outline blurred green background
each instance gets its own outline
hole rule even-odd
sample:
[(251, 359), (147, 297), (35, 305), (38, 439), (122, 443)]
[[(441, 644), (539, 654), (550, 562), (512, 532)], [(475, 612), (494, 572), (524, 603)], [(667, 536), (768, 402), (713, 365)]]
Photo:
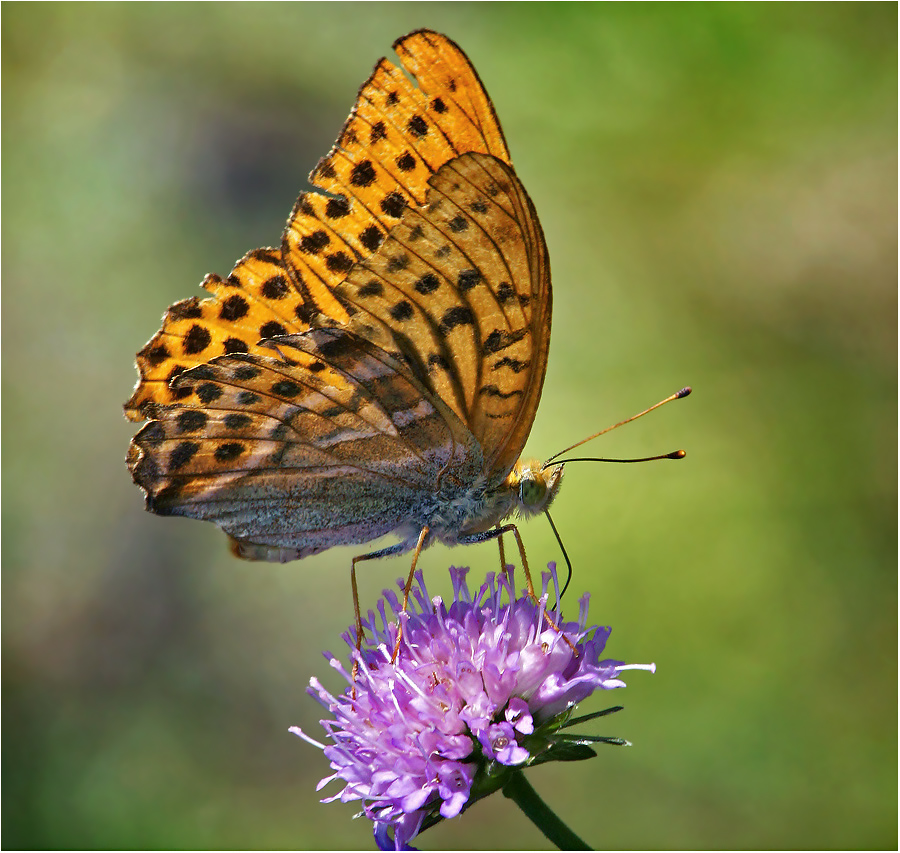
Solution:
[[(595, 455), (642, 455), (685, 447), (687, 460), (634, 466), (571, 465), (553, 514), (577, 569), (573, 594), (591, 590), (593, 621), (613, 625), (609, 656), (658, 663), (658, 674), (633, 673), (627, 689), (585, 702), (584, 712), (622, 702), (626, 710), (591, 729), (635, 742), (585, 763), (535, 768), (531, 781), (575, 831), (599, 848), (897, 848), (897, 325), (897, 7), (894, 3), (515, 4), (4, 4), (3, 123), (3, 843), (8, 848), (370, 848), (369, 821), (351, 821), (354, 805), (319, 805), (314, 783), (329, 772), (324, 757), (286, 731), (294, 723), (316, 735), (320, 708), (303, 691), (312, 674), (338, 687), (320, 651), (343, 651), (338, 635), (351, 621), (347, 549), (281, 567), (240, 563), (212, 525), (148, 515), (123, 463), (132, 427), (120, 413), (136, 377), (132, 361), (169, 303), (195, 294), (205, 272), (226, 273), (245, 250), (277, 243), (294, 199), (336, 136), (360, 85), (395, 38), (422, 25), (444, 31), (467, 50), (495, 103), (520, 176), (541, 214), (555, 273), (554, 329), (548, 377), (528, 449), (542, 458), (690, 383), (695, 395), (591, 445)], [(542, 848), (545, 840), (499, 795), (418, 839), (423, 848)], [(495, 547), (428, 550), (422, 563), (435, 590), (452, 561), (480, 575), (496, 566)], [(406, 570), (405, 558), (364, 565), (361, 595), (367, 603)], [(534, 565), (559, 557), (549, 526), (540, 518), (522, 529)]]

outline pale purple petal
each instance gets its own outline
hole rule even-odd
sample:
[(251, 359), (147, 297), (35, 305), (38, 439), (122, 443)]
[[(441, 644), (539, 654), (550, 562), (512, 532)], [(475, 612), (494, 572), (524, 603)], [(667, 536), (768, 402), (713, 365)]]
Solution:
[(505, 712), (506, 720), (511, 723), (517, 732), (524, 735), (533, 733), (534, 729), (533, 721), (526, 702), (519, 698), (513, 698), (509, 702)]
[(445, 762), (438, 768), (439, 786), (438, 791), (443, 801), (440, 810), (441, 815), (446, 818), (456, 817), (468, 800), (476, 768), (475, 764), (463, 764), (455, 762)]

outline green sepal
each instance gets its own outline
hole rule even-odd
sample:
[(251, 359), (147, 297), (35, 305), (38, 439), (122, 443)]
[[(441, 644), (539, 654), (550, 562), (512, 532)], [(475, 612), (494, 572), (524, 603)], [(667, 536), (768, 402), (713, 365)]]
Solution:
[(561, 741), (552, 745), (529, 761), (527, 766), (534, 766), (552, 761), (578, 761), (596, 757), (597, 752), (586, 744)]

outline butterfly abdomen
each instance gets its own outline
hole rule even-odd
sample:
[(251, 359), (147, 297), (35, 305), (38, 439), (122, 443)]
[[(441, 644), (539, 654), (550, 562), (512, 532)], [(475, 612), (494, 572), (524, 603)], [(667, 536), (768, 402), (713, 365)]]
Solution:
[(395, 532), (405, 540), (415, 542), (422, 528), (427, 525), (431, 531), (427, 542), (440, 541), (449, 545), (457, 544), (463, 538), (489, 529), (505, 518), (513, 511), (516, 501), (516, 492), (503, 484), (495, 488), (488, 488), (484, 479), (452, 490), (445, 487), (439, 493), (427, 498), (409, 520)]

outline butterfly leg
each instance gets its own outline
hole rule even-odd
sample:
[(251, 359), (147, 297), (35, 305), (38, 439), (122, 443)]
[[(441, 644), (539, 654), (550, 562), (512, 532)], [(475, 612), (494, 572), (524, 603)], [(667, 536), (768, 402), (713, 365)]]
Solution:
[(516, 525), (511, 523), (497, 527), (497, 537), (500, 544), (501, 558), (505, 571), (505, 565), (504, 552), (502, 544), (502, 535), (507, 532), (512, 532), (516, 540), (521, 559), (526, 581), (526, 585), (529, 596), (537, 603), (538, 599), (533, 584), (524, 546), (521, 536)]
[[(405, 550), (405, 543), (398, 544), (367, 554), (357, 556), (352, 559), (351, 568), (351, 583), (356, 629), (356, 650), (360, 651), (364, 633), (363, 629), (356, 576), (356, 564), (362, 561), (376, 559), (401, 553)], [(354, 663), (354, 676), (358, 664)]]
[(487, 531), (460, 537), (458, 541), (462, 544), (472, 544), (482, 542), (497, 538), (500, 544), (501, 570), (506, 571), (505, 553), (502, 543), (502, 537), (504, 533), (511, 532), (515, 536), (525, 575), (528, 595), (536, 602), (538, 601), (532, 580), (522, 539), (516, 524), (509, 523), (504, 525), (495, 527)]
[[(356, 577), (356, 566), (358, 562), (402, 553), (408, 547), (406, 543), (399, 543), (393, 546), (374, 552), (354, 557), (351, 564), (351, 583), (356, 629), (356, 650), (360, 651), (364, 632), (359, 602), (358, 589)], [(423, 548), (430, 529), (426, 524), (420, 533), (414, 550), (411, 567), (404, 589), (403, 602), (401, 612), (406, 612), (410, 593), (419, 556)], [(396, 660), (402, 638), (402, 621), (398, 621), (398, 632), (396, 644), (392, 657), (392, 661)], [(358, 668), (358, 663), (354, 661), (353, 674), (354, 681)]]
[[(500, 560), (501, 572), (505, 571), (506, 567), (505, 550), (504, 548), (502, 531), (500, 531), (497, 536), (499, 551)], [(499, 530), (499, 525), (497, 529)]]
[[(539, 602), (532, 580), (522, 539), (516, 524), (509, 523), (484, 532), (462, 537), (457, 540), (462, 544), (469, 544), (486, 541), (495, 538), (501, 541), (501, 560), (503, 560), (502, 537), (504, 533), (511, 532), (515, 536), (525, 575), (527, 592), (530, 598), (537, 603)], [(545, 609), (544, 618), (553, 630), (560, 634), (560, 628)], [(563, 634), (563, 639), (577, 657), (577, 651), (569, 639)]]
[[(428, 525), (425, 525), (420, 533), (413, 555), (411, 566), (407, 581), (404, 588), (404, 593), (401, 613), (405, 613), (407, 609), (410, 592), (413, 582), (418, 559), (423, 548), (429, 531)], [(396, 643), (392, 656), (392, 663), (396, 660), (399, 653), (402, 638), (403, 622), (398, 616), (398, 631)]]

